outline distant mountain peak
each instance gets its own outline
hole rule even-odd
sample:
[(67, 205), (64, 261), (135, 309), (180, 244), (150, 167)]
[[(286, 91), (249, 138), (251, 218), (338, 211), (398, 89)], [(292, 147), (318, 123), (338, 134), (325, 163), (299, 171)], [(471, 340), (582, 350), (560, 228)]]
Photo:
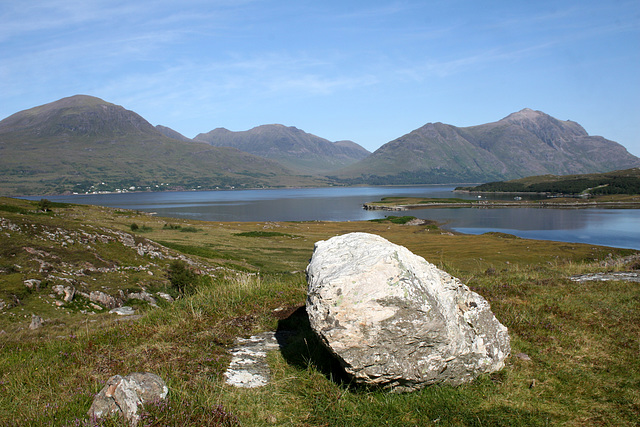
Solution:
[(234, 132), (219, 128), (209, 132), (197, 135), (194, 140), (203, 142), (220, 147), (231, 147), (248, 153), (275, 160), (287, 167), (306, 174), (318, 174), (337, 169), (356, 162), (370, 154), (366, 149), (353, 142), (345, 142), (335, 143), (304, 131), (296, 127), (279, 124), (264, 124), (245, 131)]
[(526, 108), (509, 115), (496, 123), (514, 125), (533, 133), (551, 146), (569, 137), (588, 136), (588, 134), (584, 128), (576, 122), (559, 120), (541, 111)]
[(4, 132), (9, 131), (23, 129), (39, 135), (62, 135), (98, 133), (104, 135), (115, 133), (121, 134), (133, 129), (137, 132), (142, 130), (146, 131), (154, 127), (138, 114), (118, 105), (107, 102), (97, 97), (85, 95), (75, 95), (19, 112), (3, 120), (0, 124), (0, 131)]
[(67, 101), (76, 102), (84, 102), (89, 101), (103, 103), (108, 103), (102, 99), (101, 98), (90, 95), (81, 94), (78, 94), (63, 98), (56, 102), (69, 102)]
[(541, 111), (528, 108), (525, 108), (521, 110), (513, 113), (501, 120), (506, 121), (514, 121), (531, 120), (535, 120), (539, 118), (543, 118), (552, 117)]

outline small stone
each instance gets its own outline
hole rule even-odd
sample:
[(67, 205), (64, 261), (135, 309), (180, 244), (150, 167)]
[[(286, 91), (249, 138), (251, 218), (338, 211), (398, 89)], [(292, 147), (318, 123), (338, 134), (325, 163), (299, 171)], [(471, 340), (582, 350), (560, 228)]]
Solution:
[(169, 294), (161, 292), (157, 292), (157, 296), (164, 299), (169, 302), (173, 302), (175, 300)]
[(134, 310), (132, 307), (128, 306), (125, 306), (116, 308), (110, 310), (109, 313), (124, 316), (134, 315)]
[(531, 358), (525, 353), (519, 353), (514, 356), (524, 361), (531, 361)]
[(29, 329), (34, 330), (42, 327), (43, 325), (43, 320), (41, 317), (34, 314), (32, 314), (32, 319), (30, 324)]
[(168, 389), (164, 381), (157, 375), (150, 373), (133, 373), (124, 377), (117, 375), (112, 376), (107, 382), (103, 389), (96, 395), (87, 415), (93, 419), (99, 419), (107, 417), (114, 414), (125, 418), (130, 425), (136, 426), (140, 419), (138, 409), (143, 405), (150, 402), (165, 399), (168, 393)]
[(35, 279), (29, 279), (24, 281), (24, 285), (28, 288), (30, 289), (34, 289), (39, 290), (40, 284), (41, 284), (41, 280)]

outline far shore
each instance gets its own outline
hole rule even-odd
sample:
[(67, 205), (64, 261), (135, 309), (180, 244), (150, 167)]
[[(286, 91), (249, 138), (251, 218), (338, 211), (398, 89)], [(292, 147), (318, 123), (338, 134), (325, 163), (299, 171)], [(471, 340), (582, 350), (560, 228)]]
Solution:
[(370, 202), (363, 205), (364, 210), (404, 211), (413, 209), (442, 208), (515, 208), (519, 207), (526, 208), (617, 208), (621, 209), (628, 208), (640, 208), (640, 195), (615, 195), (611, 196), (599, 196), (586, 199), (568, 196), (538, 200), (482, 200), (446, 199), (432, 199), (389, 197), (377, 202)]

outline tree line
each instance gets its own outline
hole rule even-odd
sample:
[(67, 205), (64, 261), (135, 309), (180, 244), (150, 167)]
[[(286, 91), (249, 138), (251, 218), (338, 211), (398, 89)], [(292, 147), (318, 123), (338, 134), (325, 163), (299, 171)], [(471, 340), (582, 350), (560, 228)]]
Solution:
[(632, 176), (604, 176), (595, 178), (578, 178), (555, 181), (533, 183), (528, 185), (520, 182), (492, 182), (473, 187), (463, 187), (457, 188), (471, 191), (492, 192), (526, 192), (560, 194), (570, 194), (572, 195), (585, 193), (594, 194), (601, 194), (605, 195), (610, 194), (640, 194), (640, 177)]

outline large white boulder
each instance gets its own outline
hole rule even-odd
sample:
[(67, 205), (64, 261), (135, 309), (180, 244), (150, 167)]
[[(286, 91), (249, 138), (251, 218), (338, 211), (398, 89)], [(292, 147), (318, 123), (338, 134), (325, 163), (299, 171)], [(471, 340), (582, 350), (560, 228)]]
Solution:
[(494, 316), (487, 301), (455, 278), (403, 247), (392, 243), (379, 236), (365, 233), (351, 233), (316, 243), (312, 258), (307, 268), (308, 285), (307, 308), (311, 327), (330, 351), (338, 357), (345, 370), (359, 383), (390, 388), (396, 391), (412, 391), (437, 382), (455, 385), (471, 381), (479, 375), (501, 369), (510, 351), (510, 341), (507, 329)]

